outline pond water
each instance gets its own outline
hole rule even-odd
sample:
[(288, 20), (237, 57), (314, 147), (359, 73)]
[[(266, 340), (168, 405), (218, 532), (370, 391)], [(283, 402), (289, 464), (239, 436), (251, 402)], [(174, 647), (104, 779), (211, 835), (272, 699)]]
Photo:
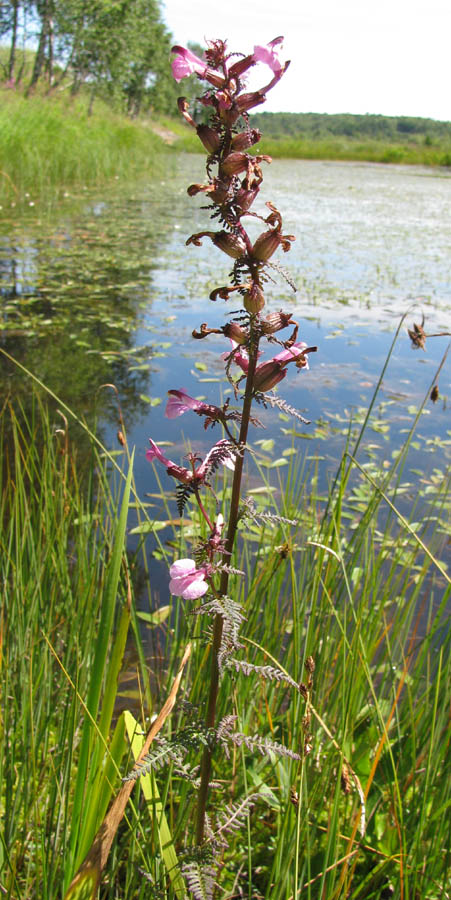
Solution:
[[(118, 390), (130, 445), (136, 445), (136, 480), (141, 496), (156, 489), (152, 471), (144, 456), (148, 438), (174, 443), (169, 456), (177, 461), (185, 452), (185, 438), (201, 453), (213, 442), (196, 415), (170, 422), (163, 416), (167, 389), (184, 387), (191, 395), (215, 402), (230, 394), (220, 354), (228, 349), (228, 341), (216, 335), (197, 343), (190, 334), (203, 321), (216, 328), (224, 323), (234, 301), (211, 303), (207, 297), (214, 287), (229, 283), (227, 258), (206, 239), (201, 248), (184, 246), (189, 234), (211, 227), (201, 200), (187, 198), (186, 185), (203, 180), (203, 157), (171, 156), (165, 182), (116, 183), (101, 192), (81, 191), (47, 211), (32, 205), (24, 211), (7, 210), (0, 231), (1, 346), (33, 372), (78, 413), (95, 420), (107, 444), (116, 449), (117, 407), (111, 391), (100, 387), (113, 382)], [(284, 233), (297, 235), (291, 251), (279, 260), (297, 287), (295, 294), (281, 273), (272, 269), (274, 281), (267, 290), (268, 310), (289, 310), (300, 325), (300, 338), (318, 347), (307, 372), (291, 371), (278, 392), (313, 423), (297, 429), (296, 452), (321, 462), (321, 484), (325, 486), (344, 448), (350, 420), (362, 422), (401, 317), (407, 314), (384, 377), (360, 462), (388, 466), (413, 423), (416, 412), (431, 389), (450, 337), (428, 339), (425, 350), (413, 350), (405, 328), (423, 320), (426, 333), (451, 332), (451, 174), (438, 170), (366, 164), (278, 160), (265, 170), (259, 212), (265, 213), (264, 201), (271, 201), (283, 213)], [(449, 415), (450, 365), (447, 359), (438, 378), (439, 400), (425, 403), (405, 470), (405, 508), (420, 495), (435, 497), (450, 470), (451, 424)], [(293, 439), (286, 433), (293, 425), (277, 412), (258, 410), (266, 431), (255, 431), (253, 439), (267, 441), (258, 452), (269, 475), (289, 460), (283, 454)], [(29, 383), (11, 364), (1, 360), (1, 393), (21, 394), (25, 407), (29, 397)]]

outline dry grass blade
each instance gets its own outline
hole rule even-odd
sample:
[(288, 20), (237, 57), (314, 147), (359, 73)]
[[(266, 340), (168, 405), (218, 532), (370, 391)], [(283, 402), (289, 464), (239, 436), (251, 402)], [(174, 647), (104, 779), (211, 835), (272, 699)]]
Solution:
[[(126, 806), (133, 789), (135, 782), (131, 781), (123, 784), (112, 804), (99, 830), (87, 855), (73, 879), (64, 900), (69, 900), (72, 890), (72, 897), (74, 897), (74, 890), (83, 880), (86, 873), (92, 873), (95, 869), (98, 879), (106, 863), (114, 837), (124, 814)], [(140, 755), (136, 761), (137, 766), (147, 753), (155, 737), (160, 731), (174, 706), (184, 669), (191, 653), (191, 644), (186, 647), (181, 664), (173, 683), (168, 698), (150, 729)]]

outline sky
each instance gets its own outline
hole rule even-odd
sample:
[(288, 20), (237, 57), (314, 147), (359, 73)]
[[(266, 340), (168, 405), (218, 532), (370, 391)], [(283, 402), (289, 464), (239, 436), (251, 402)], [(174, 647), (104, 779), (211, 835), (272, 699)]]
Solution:
[[(278, 85), (268, 94), (267, 111), (372, 114), (418, 116), (451, 121), (451, 0), (308, 0), (171, 0), (163, 0), (163, 16), (177, 44), (185, 45), (189, 40), (204, 45), (206, 38), (227, 39), (229, 49), (245, 53), (251, 52), (255, 44), (265, 44), (276, 36), (285, 35), (284, 49), (280, 56), (282, 60), (291, 59), (291, 65)], [(254, 88), (260, 85), (262, 73), (259, 80), (249, 85)]]

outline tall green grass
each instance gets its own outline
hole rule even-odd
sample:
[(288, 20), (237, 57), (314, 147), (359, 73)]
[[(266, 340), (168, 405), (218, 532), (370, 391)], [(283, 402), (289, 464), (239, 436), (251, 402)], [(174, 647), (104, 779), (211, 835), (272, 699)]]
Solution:
[[(211, 822), (219, 808), (258, 795), (241, 828), (228, 836), (217, 897), (379, 900), (446, 900), (451, 876), (448, 824), (451, 807), (450, 756), (451, 725), (450, 580), (441, 560), (450, 483), (442, 485), (421, 528), (415, 509), (399, 511), (404, 453), (400, 452), (389, 471), (359, 462), (360, 433), (351, 437), (328, 494), (318, 494), (316, 465), (292, 453), (286, 475), (269, 480), (265, 473), (285, 471), (258, 461), (265, 488), (253, 493), (257, 507), (296, 521), (295, 526), (283, 521), (245, 521), (233, 564), (246, 574), (236, 582), (247, 617), (241, 632), (242, 656), (250, 666), (270, 666), (306, 686), (303, 690), (257, 672), (225, 672), (220, 689), (219, 716), (236, 715), (238, 731), (281, 742), (302, 755), (302, 762), (235, 748), (229, 758), (216, 754)], [(93, 435), (92, 457), (83, 474), (71, 436), (72, 425), (37, 401), (29, 422), (10, 404), (1, 413), (3, 476), (1, 515), (2, 664), (1, 677), (0, 798), (4, 820), (0, 857), (2, 895), (19, 900), (35, 897), (60, 898), (88, 847), (121, 777), (132, 768), (125, 731), (131, 720), (114, 712), (129, 609), (134, 623), (133, 571), (153, 599), (152, 580), (137, 551), (132, 557), (125, 555), (125, 512), (134, 487), (127, 460), (115, 488)], [(102, 879), (101, 898), (180, 898), (180, 884), (166, 869), (191, 847), (194, 789), (168, 762), (141, 794), (139, 787), (118, 833)], [(154, 630), (156, 621), (167, 623), (149, 658), (153, 703), (160, 709), (189, 638), (194, 649), (182, 683), (182, 693), (198, 709), (204, 704), (208, 621), (178, 599), (169, 618), (149, 609), (144, 628)], [(165, 560), (191, 555), (201, 525), (186, 509), (182, 534), (172, 521), (165, 488), (161, 491), (167, 526), (152, 552)], [(137, 703), (132, 707), (145, 733), (152, 710), (143, 655), (146, 635), (134, 629)], [(150, 551), (148, 506), (133, 496), (133, 531), (141, 532), (147, 566)], [(168, 738), (189, 716), (180, 706), (165, 727)], [(311, 686), (305, 665), (310, 656), (314, 662)], [(363, 503), (354, 506), (356, 485)], [(362, 827), (362, 799), (365, 803), (365, 832)]]
[(65, 101), (34, 95), (28, 98), (4, 88), (1, 92), (0, 119), (0, 197), (3, 203), (22, 201), (34, 202), (67, 190), (74, 185), (99, 184), (108, 179), (128, 177), (136, 173), (161, 174), (163, 170), (164, 143), (147, 124), (132, 121), (110, 111), (106, 105), (99, 102), (92, 116), (88, 116), (86, 103)]

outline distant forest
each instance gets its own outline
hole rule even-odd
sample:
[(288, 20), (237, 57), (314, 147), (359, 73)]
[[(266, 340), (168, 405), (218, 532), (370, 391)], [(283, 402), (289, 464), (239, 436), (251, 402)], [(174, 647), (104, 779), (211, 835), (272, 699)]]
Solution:
[(397, 143), (407, 142), (429, 144), (451, 139), (451, 122), (444, 122), (426, 118), (414, 117), (392, 117), (380, 115), (327, 114), (311, 113), (276, 113), (264, 112), (250, 115), (252, 128), (259, 128), (267, 139), (282, 139), (293, 138), (315, 140), (342, 137), (352, 140), (373, 140)]

